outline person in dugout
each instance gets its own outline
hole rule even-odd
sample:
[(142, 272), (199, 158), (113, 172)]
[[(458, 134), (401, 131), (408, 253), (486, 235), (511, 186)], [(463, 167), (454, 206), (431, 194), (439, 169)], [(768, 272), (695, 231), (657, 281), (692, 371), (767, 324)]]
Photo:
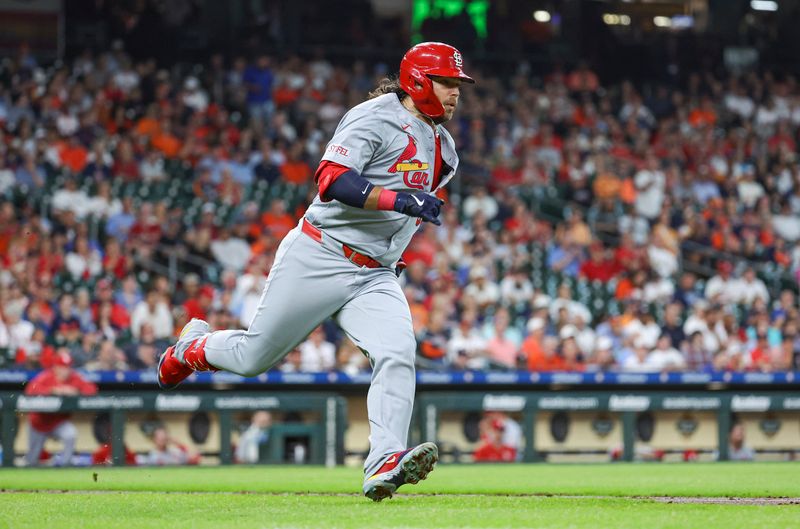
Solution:
[[(62, 443), (63, 447), (61, 452), (53, 461), (54, 466), (67, 466), (71, 464), (78, 432), (70, 419), (70, 414), (64, 413), (51, 413), (31, 412), (29, 418), (28, 451), (25, 458), (27, 466), (35, 466), (39, 464), (44, 445), (48, 438), (56, 439)], [(66, 396), (92, 395), (97, 393), (97, 386), (84, 378), (72, 369), (72, 358), (67, 352), (61, 352), (55, 356), (52, 367), (44, 370), (33, 378), (27, 385), (24, 393), (29, 396), (44, 395)]]
[(516, 460), (517, 454), (517, 449), (513, 446), (504, 442), (504, 435), (505, 427), (503, 419), (493, 414), (488, 414), (481, 421), (479, 425), (481, 437), (481, 443), (472, 455), (475, 462), (512, 462)]

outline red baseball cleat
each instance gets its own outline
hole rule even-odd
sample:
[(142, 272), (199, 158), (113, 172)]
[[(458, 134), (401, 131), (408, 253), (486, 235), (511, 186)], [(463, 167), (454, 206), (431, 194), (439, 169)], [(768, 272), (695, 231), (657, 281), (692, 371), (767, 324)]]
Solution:
[(164, 351), (159, 359), (158, 368), (158, 375), (157, 379), (159, 387), (166, 390), (173, 389), (194, 372), (194, 370), (180, 362), (174, 355), (176, 346), (171, 346)]
[(365, 495), (374, 501), (379, 502), (386, 498), (391, 498), (394, 492), (403, 484), (416, 484), (420, 481), (426, 479), (438, 460), (438, 449), (435, 443), (427, 442), (410, 449), (391, 455), (378, 471), (364, 481), (363, 491)]
[[(210, 330), (207, 323), (198, 319), (193, 319), (182, 328), (177, 344), (166, 349), (159, 359), (157, 376), (158, 384), (161, 389), (174, 389), (195, 371), (218, 371), (206, 361), (204, 346), (208, 337), (200, 338)], [(179, 347), (186, 347), (183, 353), (183, 362), (175, 356)]]

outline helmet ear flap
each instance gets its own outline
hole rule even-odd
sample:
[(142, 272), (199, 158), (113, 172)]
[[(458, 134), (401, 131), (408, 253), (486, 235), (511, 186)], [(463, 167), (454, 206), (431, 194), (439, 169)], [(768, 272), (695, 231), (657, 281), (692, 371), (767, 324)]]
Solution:
[(428, 116), (434, 118), (441, 116), (444, 112), (444, 108), (437, 98), (434, 93), (433, 81), (417, 67), (404, 61), (401, 65), (400, 78), (399, 77), (401, 87), (411, 98), (417, 107), (419, 111)]
[(428, 85), (431, 84), (431, 80), (424, 74), (415, 68), (411, 68), (409, 71), (410, 76), (414, 82), (411, 85), (413, 91), (417, 94), (423, 94), (428, 92)]

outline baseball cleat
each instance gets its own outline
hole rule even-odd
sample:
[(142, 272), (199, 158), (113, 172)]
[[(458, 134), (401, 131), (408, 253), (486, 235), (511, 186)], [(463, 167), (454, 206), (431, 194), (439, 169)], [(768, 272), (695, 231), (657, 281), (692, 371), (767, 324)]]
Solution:
[[(205, 321), (198, 319), (191, 319), (183, 328), (175, 345), (166, 349), (159, 359), (157, 377), (159, 387), (166, 390), (173, 389), (189, 376), (196, 370), (209, 370), (204, 368), (208, 364), (203, 365), (198, 363), (186, 362), (188, 356), (197, 356), (205, 344), (205, 339), (200, 341), (200, 337), (209, 332), (209, 326)], [(184, 362), (176, 356), (179, 349), (183, 352)], [(202, 353), (204, 363), (204, 353)]]
[(427, 442), (414, 447), (391, 455), (378, 471), (364, 482), (363, 491), (365, 495), (374, 501), (379, 502), (386, 498), (390, 498), (399, 487), (405, 484), (416, 484), (420, 481), (426, 479), (438, 460), (438, 449), (435, 443)]

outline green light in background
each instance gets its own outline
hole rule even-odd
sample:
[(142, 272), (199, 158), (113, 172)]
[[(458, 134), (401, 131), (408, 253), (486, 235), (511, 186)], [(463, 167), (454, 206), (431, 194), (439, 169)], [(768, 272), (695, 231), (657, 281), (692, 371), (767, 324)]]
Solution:
[(484, 40), (487, 35), (487, 14), (489, 6), (489, 0), (413, 0), (412, 21), (411, 25), (412, 33), (412, 40), (414, 44), (422, 42), (423, 38), (420, 32), (421, 27), (424, 21), (430, 18), (438, 19), (455, 17), (465, 9), (471, 20), (479, 39)]

